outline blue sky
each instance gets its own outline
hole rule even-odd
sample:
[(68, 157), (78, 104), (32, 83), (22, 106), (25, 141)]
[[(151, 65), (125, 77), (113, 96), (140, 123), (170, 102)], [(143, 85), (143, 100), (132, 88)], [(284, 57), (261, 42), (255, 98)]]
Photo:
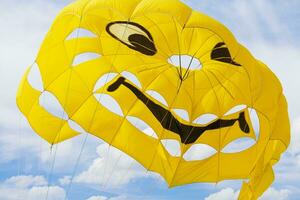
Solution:
[[(170, 189), (159, 176), (146, 171), (139, 165), (125, 155), (111, 147), (108, 152), (107, 145), (92, 136), (88, 136), (78, 167), (74, 175), (72, 187), (68, 190), (68, 184), (72, 175), (85, 135), (80, 136), (51, 148), (33, 132), (22, 115), (18, 112), (15, 102), (15, 96), (18, 84), (25, 70), (33, 61), (44, 36), (59, 10), (70, 2), (70, 0), (1, 0), (0, 5), (0, 97), (0, 199), (7, 200), (25, 199), (36, 200), (44, 199), (49, 188), (49, 200), (63, 200), (67, 190), (69, 199), (74, 200), (124, 200), (153, 199), (170, 200), (183, 199), (192, 200), (197, 199), (214, 200), (218, 199), (227, 200), (234, 199), (241, 185), (241, 181), (227, 181), (217, 184), (196, 184)], [(234, 0), (230, 1), (214, 0), (184, 0), (188, 5), (217, 19), (227, 26), (241, 43), (248, 47), (255, 56), (266, 63), (281, 80), (289, 105), (289, 110), (292, 127), (292, 142), (288, 150), (282, 157), (280, 162), (275, 167), (277, 176), (272, 188), (268, 190), (262, 199), (297, 200), (300, 193), (300, 126), (300, 81), (298, 77), (300, 73), (300, 43), (298, 39), (300, 34), (300, 2), (296, 0), (285, 1), (281, 0)], [(51, 171), (54, 156), (56, 157), (54, 167)]]

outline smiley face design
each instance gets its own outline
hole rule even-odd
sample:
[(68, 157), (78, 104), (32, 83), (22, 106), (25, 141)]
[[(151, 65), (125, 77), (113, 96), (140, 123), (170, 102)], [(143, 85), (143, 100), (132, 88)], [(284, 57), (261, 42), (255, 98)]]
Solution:
[[(289, 143), (289, 122), (285, 98), (279, 81), (266, 65), (254, 58), (246, 48), (239, 43), (228, 29), (218, 22), (176, 0), (142, 0), (121, 1), (79, 0), (66, 7), (59, 15), (52, 26), (42, 45), (34, 66), (28, 69), (21, 83), (17, 97), (18, 106), (27, 118), (31, 126), (39, 135), (50, 143), (54, 144), (73, 137), (84, 132), (94, 135), (128, 154), (142, 164), (146, 169), (159, 173), (171, 187), (196, 182), (217, 182), (229, 179), (249, 179), (243, 185), (239, 199), (254, 199), (260, 196), (273, 180), (272, 165), (277, 162)], [(59, 107), (61, 112), (54, 111), (44, 102), (48, 97)], [(37, 75), (41, 86), (36, 86), (30, 78)]]

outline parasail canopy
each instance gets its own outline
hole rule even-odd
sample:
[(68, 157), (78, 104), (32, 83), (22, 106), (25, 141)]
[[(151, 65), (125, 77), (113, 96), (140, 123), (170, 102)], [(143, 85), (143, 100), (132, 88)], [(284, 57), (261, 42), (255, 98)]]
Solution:
[[(17, 97), (17, 104), (35, 132), (52, 145), (76, 136), (85, 131), (102, 139), (109, 144), (121, 150), (141, 163), (146, 169), (159, 173), (171, 187), (198, 182), (217, 182), (229, 179), (245, 179), (239, 199), (245, 200), (256, 199), (267, 189), (274, 179), (272, 167), (278, 160), (289, 144), (289, 122), (285, 98), (279, 81), (266, 65), (254, 58), (245, 47), (238, 42), (227, 28), (215, 20), (197, 11), (176, 0), (79, 0), (64, 8), (54, 22), (41, 47), (34, 65), (29, 67), (20, 85)], [(50, 108), (49, 102), (60, 106), (63, 111), (59, 112)], [(31, 80), (33, 76), (40, 77), (40, 87)], [(253, 120), (253, 114), (257, 120)]]

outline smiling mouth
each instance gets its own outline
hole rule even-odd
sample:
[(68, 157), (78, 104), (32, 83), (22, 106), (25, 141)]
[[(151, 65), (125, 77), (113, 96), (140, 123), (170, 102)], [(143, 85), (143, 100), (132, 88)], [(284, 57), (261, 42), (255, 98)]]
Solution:
[(156, 103), (148, 97), (136, 87), (130, 83), (126, 81), (125, 77), (119, 77), (115, 82), (110, 85), (107, 89), (108, 92), (114, 92), (122, 85), (129, 89), (152, 113), (164, 129), (168, 130), (180, 136), (181, 140), (181, 143), (186, 144), (190, 144), (195, 142), (205, 131), (219, 129), (233, 126), (237, 121), (240, 128), (244, 133), (249, 134), (250, 130), (249, 126), (245, 118), (245, 112), (243, 111), (240, 112), (238, 118), (232, 119), (219, 119), (205, 126), (195, 126), (188, 124), (182, 123), (178, 120), (176, 118), (170, 111), (166, 109), (162, 106)]

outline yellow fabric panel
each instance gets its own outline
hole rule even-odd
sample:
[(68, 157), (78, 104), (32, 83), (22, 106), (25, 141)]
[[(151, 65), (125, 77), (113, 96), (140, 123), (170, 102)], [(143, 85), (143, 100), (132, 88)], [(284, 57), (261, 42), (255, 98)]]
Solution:
[(72, 69), (75, 77), (76, 75), (77, 77), (82, 80), (80, 82), (84, 83), (85, 86), (91, 93), (94, 89), (95, 85), (99, 78), (100, 77), (102, 77), (102, 75), (113, 72), (115, 70), (114, 67), (112, 67), (110, 63), (109, 63), (104, 59), (95, 59), (84, 63), (80, 64), (73, 68)]
[(287, 103), (285, 97), (282, 95), (280, 95), (278, 105), (279, 103), (279, 109), (277, 113), (277, 117), (276, 119), (275, 126), (271, 135), (271, 140), (276, 140), (281, 143), (285, 147), (282, 147), (280, 153), (284, 152), (285, 149), (289, 146), (290, 142), (290, 134), (281, 134), (290, 130), (290, 125), (288, 117), (288, 113), (286, 107), (287, 107)]
[(249, 186), (246, 182), (243, 182), (242, 187), (239, 194), (238, 200), (251, 200), (256, 199), (258, 198), (254, 198), (253, 195), (253, 194)]
[(186, 162), (183, 160), (179, 163), (171, 181), (172, 182), (168, 182), (170, 187), (172, 187), (190, 183), (203, 182), (218, 182), (218, 157), (219, 156), (215, 155), (205, 160), (195, 162), (197, 161)]
[(238, 53), (240, 47), (232, 34), (226, 27), (210, 17), (204, 14), (197, 11), (193, 11), (190, 17), (185, 26), (187, 28), (203, 28), (208, 29), (208, 30), (213, 32), (225, 42), (228, 46), (228, 47), (234, 56)]
[(183, 26), (190, 16), (192, 10), (187, 6), (179, 1), (169, 0), (164, 0), (163, 2), (159, 0), (142, 0), (135, 9), (133, 16), (143, 15), (149, 13), (157, 13), (155, 12), (161, 13), (165, 13), (169, 15), (170, 16), (176, 16), (175, 20), (177, 21)]
[(109, 9), (109, 10), (113, 9), (113, 12), (115, 12), (121, 15), (125, 18), (129, 19), (131, 17), (132, 13), (136, 7), (141, 1), (142, 0), (129, 0), (131, 1), (125, 0), (100, 0), (98, 1), (90, 1), (86, 8), (89, 12), (89, 14), (92, 10), (94, 13), (97, 9), (102, 8)]
[(48, 112), (42, 107), (39, 104), (39, 99), (41, 92), (34, 89), (30, 84), (27, 79), (30, 68), (27, 71), (19, 88), (17, 96), (17, 103), (20, 109), (27, 118), (30, 124), (34, 131), (51, 144), (55, 144), (57, 143), (73, 137), (81, 133), (75, 131), (68, 125), (67, 121), (54, 116)]
[(31, 110), (34, 105), (36, 104), (41, 93), (41, 92), (36, 90), (32, 88), (27, 79), (28, 75), (30, 71), (31, 67), (29, 67), (23, 77), (20, 85), (18, 89), (17, 96), (17, 103), (19, 107), (21, 112), (26, 116), (30, 115)]
[[(245, 47), (238, 43), (230, 31), (217, 21), (199, 12), (194, 11), (178, 0), (78, 0), (68, 6), (58, 15), (44, 41), (36, 59), (40, 71), (44, 89), (38, 92), (28, 80), (29, 69), (21, 82), (17, 96), (17, 104), (37, 134), (52, 144), (71, 138), (79, 134), (68, 125), (68, 120), (73, 120), (87, 132), (96, 136), (126, 153), (138, 161), (148, 170), (159, 173), (171, 187), (196, 182), (217, 182), (229, 179), (250, 179), (242, 185), (239, 199), (246, 200), (257, 199), (273, 181), (272, 165), (276, 164), (289, 144), (290, 139), (287, 106), (280, 82), (267, 66), (255, 59)], [(63, 119), (54, 116), (40, 104), (39, 97), (46, 91), (51, 92), (61, 104), (70, 119)], [(184, 156), (196, 144), (208, 145), (217, 152), (206, 159), (186, 160)], [(240, 152), (224, 153), (224, 148), (241, 138), (256, 140), (254, 145)], [(148, 135), (129, 122), (128, 117), (135, 117), (145, 122), (155, 133), (157, 138)], [(162, 144), (163, 139), (173, 139), (179, 143), (181, 155), (173, 157)], [(120, 108), (121, 114), (113, 112), (100, 98), (105, 95), (114, 100)], [(258, 115), (259, 134), (255, 133), (248, 108), (254, 109)], [(73, 63), (80, 56), (89, 53), (97, 54), (98, 58), (90, 58), (78, 64)], [(218, 117), (198, 124), (196, 120), (208, 114)], [(240, 104), (247, 107), (227, 115), (226, 113)], [(157, 99), (148, 91), (155, 91), (163, 97), (167, 105), (161, 99)], [(88, 31), (93, 35), (80, 35), (76, 32), (79, 28)], [(179, 108), (184, 111), (188, 119), (174, 111)], [(97, 85), (99, 80), (106, 79), (102, 86)], [(116, 75), (110, 79), (105, 76), (109, 73)], [(197, 67), (191, 68), (196, 61)], [(131, 77), (124, 76), (131, 73)], [(198, 151), (196, 155), (204, 152)], [(187, 141), (193, 137), (193, 141)]]
[(78, 135), (79, 133), (70, 128), (66, 121), (53, 116), (37, 104), (32, 107), (32, 109), (30, 115), (29, 114), (28, 119), (32, 128), (43, 138), (47, 141), (52, 144), (55, 144), (60, 142)]

